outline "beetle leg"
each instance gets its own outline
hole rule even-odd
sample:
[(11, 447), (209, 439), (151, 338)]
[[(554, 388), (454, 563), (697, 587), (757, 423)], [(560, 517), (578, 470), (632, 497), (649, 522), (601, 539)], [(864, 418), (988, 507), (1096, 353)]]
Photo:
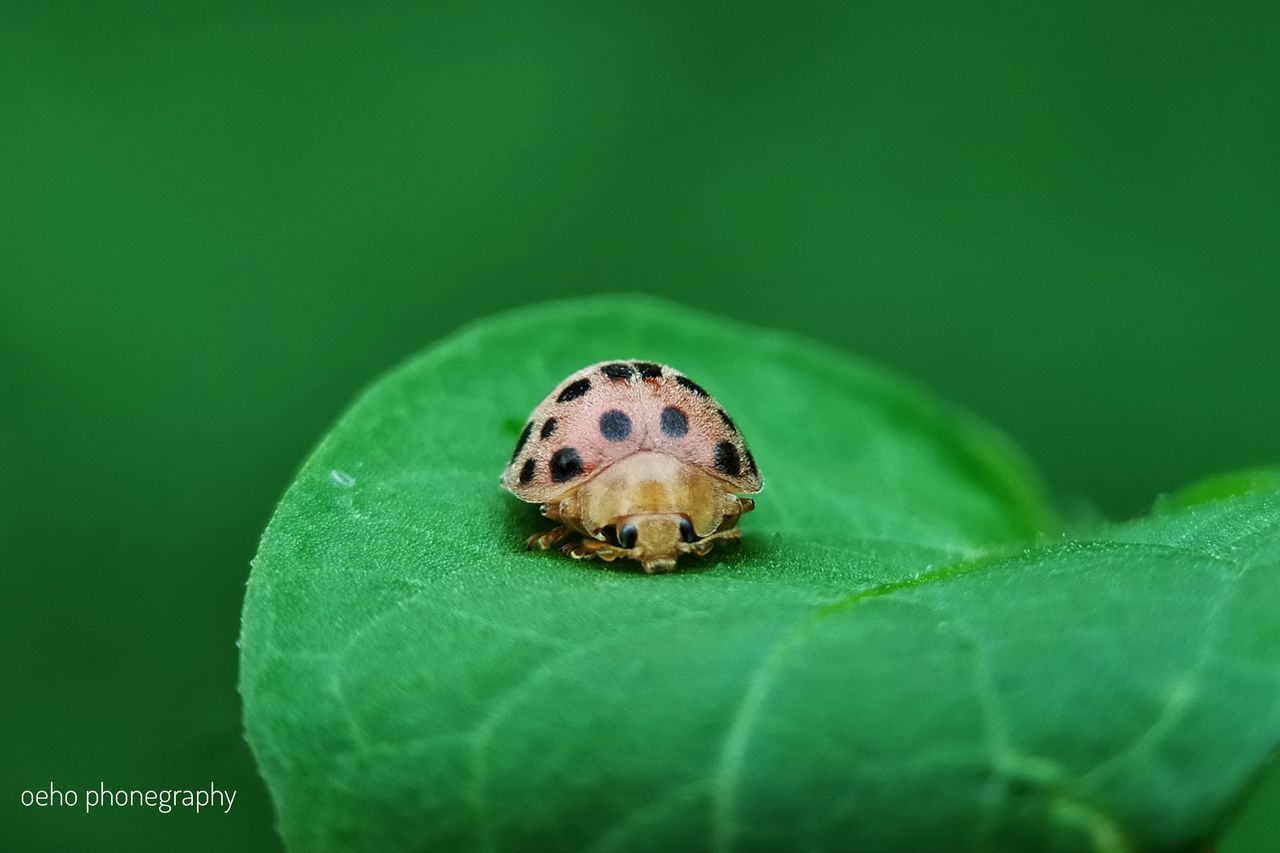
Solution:
[(706, 555), (721, 541), (728, 541), (737, 542), (741, 537), (741, 530), (737, 528), (718, 531), (694, 542), (681, 545), (681, 549), (695, 554), (701, 557)]
[(565, 544), (562, 549), (564, 553), (575, 559), (586, 559), (597, 558), (610, 562), (625, 554), (625, 551), (614, 546), (607, 542), (590, 538), (583, 539)]
[(526, 543), (526, 548), (530, 550), (547, 550), (553, 547), (571, 533), (570, 529), (563, 524), (548, 531), (530, 536)]
[(754, 499), (739, 497), (728, 492), (722, 494), (722, 518), (719, 528), (721, 530), (736, 527), (740, 516), (752, 511), (755, 507)]

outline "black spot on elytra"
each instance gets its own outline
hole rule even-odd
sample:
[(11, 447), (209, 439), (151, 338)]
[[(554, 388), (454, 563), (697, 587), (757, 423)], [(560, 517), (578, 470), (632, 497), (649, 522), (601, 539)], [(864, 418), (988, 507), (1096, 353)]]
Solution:
[(533, 478), (535, 471), (535, 464), (533, 458), (527, 458), (522, 467), (519, 476), (519, 483), (526, 484)]
[(631, 419), (622, 411), (614, 409), (601, 414), (599, 421), (599, 428), (602, 435), (608, 440), (617, 442), (626, 440), (630, 436), (632, 429)]
[(582, 378), (571, 383), (562, 390), (557, 398), (557, 402), (564, 403), (580, 398), (587, 393), (591, 386), (590, 380), (586, 378)]
[(715, 467), (727, 475), (735, 477), (741, 474), (741, 463), (737, 449), (733, 443), (725, 441), (717, 444), (715, 450)]
[(688, 420), (684, 412), (674, 406), (668, 406), (661, 411), (660, 424), (662, 432), (669, 437), (676, 438), (682, 437), (688, 433)]
[(575, 448), (566, 447), (558, 450), (554, 453), (549, 462), (549, 469), (552, 481), (558, 483), (565, 482), (578, 476), (583, 470), (582, 460)]
[(600, 371), (607, 377), (612, 380), (630, 380), (635, 375), (633, 369), (630, 365), (623, 363), (613, 363), (604, 365)]
[(634, 366), (642, 377), (648, 379), (658, 379), (662, 377), (663, 373), (661, 366), (655, 363), (645, 362), (635, 362)]
[(717, 408), (717, 414), (728, 429), (733, 432), (737, 433), (737, 428), (735, 423), (733, 420), (723, 409)]
[(525, 426), (520, 434), (511, 458), (513, 462), (518, 456), (526, 444), (532, 431), (533, 426), (533, 422), (529, 421)]
[(690, 391), (696, 396), (705, 397), (709, 396), (707, 392), (700, 385), (686, 377), (681, 375), (676, 377), (676, 382)]
[(543, 425), (540, 432), (540, 439), (548, 439), (555, 431), (557, 424), (557, 419), (551, 416)]

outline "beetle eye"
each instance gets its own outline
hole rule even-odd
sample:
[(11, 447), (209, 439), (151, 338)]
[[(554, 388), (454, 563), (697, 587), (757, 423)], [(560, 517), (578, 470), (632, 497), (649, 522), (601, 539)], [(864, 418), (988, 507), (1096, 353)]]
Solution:
[(621, 547), (629, 549), (635, 547), (638, 535), (638, 531), (635, 525), (628, 523), (619, 529), (617, 536), (618, 543)]
[(688, 519), (681, 519), (679, 523), (679, 531), (683, 540), (688, 543), (695, 541), (696, 537), (694, 529), (691, 523)]

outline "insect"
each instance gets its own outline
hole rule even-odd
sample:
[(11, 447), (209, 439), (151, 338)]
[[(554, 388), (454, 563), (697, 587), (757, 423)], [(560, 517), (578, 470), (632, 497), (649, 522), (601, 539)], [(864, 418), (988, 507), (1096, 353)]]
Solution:
[(541, 504), (541, 513), (558, 526), (528, 538), (527, 548), (545, 550), (562, 543), (562, 551), (575, 559), (636, 560), (647, 573), (674, 571), (680, 554), (707, 555), (717, 543), (740, 539), (739, 517), (755, 508), (753, 499), (737, 495), (758, 493), (764, 483), (755, 461), (734, 421), (701, 386), (667, 365), (629, 360), (595, 363), (572, 374), (544, 399), (524, 426), (500, 484), (523, 501)]

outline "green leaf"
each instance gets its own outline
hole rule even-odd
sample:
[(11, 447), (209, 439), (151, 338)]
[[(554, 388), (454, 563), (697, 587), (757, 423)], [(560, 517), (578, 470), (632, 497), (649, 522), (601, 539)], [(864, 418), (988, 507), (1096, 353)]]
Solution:
[[(371, 387), (319, 446), (279, 505), (254, 564), (244, 611), (241, 684), (249, 739), (273, 794), (284, 839), (294, 849), (592, 849), (1126, 850), (1185, 847), (1208, 837), (1280, 738), (1280, 494), (1263, 491), (1169, 512), (1103, 533), (1092, 543), (1046, 542), (1052, 524), (1033, 475), (1000, 437), (889, 376), (790, 336), (731, 324), (643, 298), (603, 298), (535, 307), (483, 321), (433, 348)], [(685, 572), (651, 577), (521, 549), (524, 536), (547, 523), (496, 486), (526, 413), (566, 374), (588, 362), (621, 356), (669, 361), (715, 393), (747, 435), (767, 482), (738, 551), (720, 551)]]
[(1264, 468), (1232, 472), (1209, 477), (1185, 487), (1170, 495), (1163, 496), (1156, 501), (1155, 512), (1163, 512), (1190, 507), (1230, 497), (1280, 490), (1280, 468)]

